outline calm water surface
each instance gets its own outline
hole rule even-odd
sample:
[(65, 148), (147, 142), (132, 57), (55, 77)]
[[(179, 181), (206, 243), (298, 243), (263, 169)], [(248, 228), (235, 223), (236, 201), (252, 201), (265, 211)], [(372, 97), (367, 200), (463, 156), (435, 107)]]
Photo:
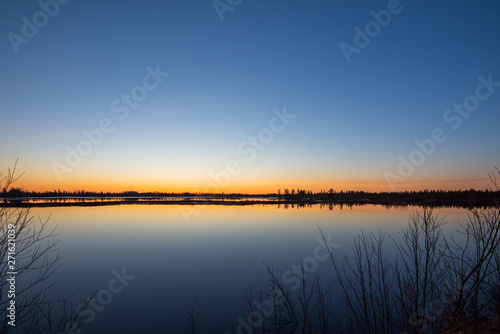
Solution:
[[(285, 209), (281, 206), (225, 206), (207, 205), (192, 207), (199, 213), (191, 215), (189, 224), (184, 219), (179, 205), (124, 205), (120, 206), (35, 208), (31, 212), (44, 220), (51, 215), (49, 226), (57, 225), (60, 239), (59, 249), (64, 256), (61, 266), (53, 277), (58, 293), (72, 295), (76, 304), (102, 289), (107, 289), (116, 272), (131, 276), (122, 290), (117, 280), (113, 280), (115, 293), (101, 293), (101, 299), (106, 305), (98, 304), (99, 312), (88, 312), (81, 315), (81, 320), (89, 320), (80, 327), (82, 333), (187, 333), (185, 306), (191, 304), (196, 295), (198, 306), (202, 309), (201, 328), (208, 333), (230, 332), (230, 319), (245, 315), (240, 306), (249, 287), (256, 290), (267, 285), (268, 279), (263, 262), (273, 264), (276, 274), (280, 277), (303, 259), (314, 256), (320, 234), (317, 224), (330, 240), (339, 246), (335, 250), (338, 254), (351, 252), (354, 237), (362, 230), (366, 232), (383, 230), (395, 236), (407, 223), (410, 213), (422, 208), (388, 208), (370, 205), (329, 209), (318, 207)], [(453, 231), (459, 221), (465, 221), (467, 212), (463, 209), (434, 209), (435, 213), (447, 218), (446, 230)], [(332, 277), (331, 267), (327, 261), (319, 261), (316, 273), (326, 280)]]

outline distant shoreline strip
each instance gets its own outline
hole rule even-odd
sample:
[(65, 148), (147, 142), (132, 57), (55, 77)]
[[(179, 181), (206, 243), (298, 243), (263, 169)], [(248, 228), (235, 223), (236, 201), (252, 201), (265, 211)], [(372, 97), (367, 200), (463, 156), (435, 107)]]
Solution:
[(457, 201), (451, 202), (433, 200), (427, 201), (405, 201), (383, 200), (216, 200), (212, 199), (202, 200), (180, 199), (156, 200), (133, 200), (129, 199), (115, 200), (101, 200), (97, 198), (92, 200), (82, 201), (53, 201), (49, 202), (41, 201), (5, 200), (0, 200), (0, 207), (17, 207), (21, 208), (52, 207), (88, 207), (103, 206), (126, 205), (212, 205), (235, 206), (264, 205), (274, 205), (315, 206), (320, 205), (328, 206), (332, 205), (337, 206), (349, 206), (376, 205), (402, 207), (407, 206), (432, 207), (482, 208), (498, 206), (495, 202), (473, 203), (466, 201)]

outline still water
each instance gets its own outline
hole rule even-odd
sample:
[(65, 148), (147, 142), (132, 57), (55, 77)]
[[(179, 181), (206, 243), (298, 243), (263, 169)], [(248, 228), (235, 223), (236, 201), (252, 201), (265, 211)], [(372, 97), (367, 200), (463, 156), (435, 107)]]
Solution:
[[(331, 263), (318, 257), (319, 227), (334, 245), (336, 254), (350, 253), (353, 243), (353, 239), (359, 232), (384, 231), (396, 236), (406, 224), (410, 213), (423, 210), (417, 207), (387, 207), (370, 205), (329, 209), (318, 206), (295, 208), (272, 205), (235, 206), (206, 205), (196, 206), (164, 205), (121, 205), (119, 206), (34, 208), (31, 213), (43, 220), (50, 216), (49, 226), (58, 225), (59, 250), (64, 257), (61, 266), (52, 278), (58, 294), (71, 295), (75, 305), (101, 290), (100, 303), (80, 315), (82, 320), (81, 333), (187, 333), (185, 305), (191, 305), (195, 297), (201, 313), (200, 324), (201, 332), (212, 333), (231, 332), (230, 321), (246, 314), (241, 308), (248, 287), (256, 290), (267, 285), (269, 280), (264, 263), (272, 264), (275, 272), (280, 277), (306, 258), (316, 258), (317, 268), (314, 273), (326, 280), (332, 279)], [(446, 222), (445, 230), (453, 231), (459, 222), (464, 222), (467, 217), (466, 209), (434, 209)], [(189, 221), (184, 218), (191, 213)]]

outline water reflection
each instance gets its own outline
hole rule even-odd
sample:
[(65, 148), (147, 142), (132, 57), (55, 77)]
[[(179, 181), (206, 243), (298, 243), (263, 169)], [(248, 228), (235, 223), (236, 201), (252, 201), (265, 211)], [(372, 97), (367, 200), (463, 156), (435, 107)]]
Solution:
[[(74, 295), (75, 305), (103, 289), (107, 289), (114, 270), (126, 269), (126, 274), (136, 277), (120, 294), (113, 294), (113, 300), (95, 316), (91, 323), (82, 323), (82, 333), (131, 332), (158, 332), (181, 333), (186, 331), (184, 305), (192, 304), (195, 294), (200, 308), (205, 308), (200, 320), (203, 325), (202, 329), (210, 333), (230, 332), (230, 318), (235, 319), (242, 313), (240, 306), (249, 285), (257, 289), (268, 286), (269, 278), (263, 263), (272, 263), (276, 273), (283, 273), (300, 264), (301, 259), (314, 257), (319, 231), (317, 226), (338, 245), (338, 252), (351, 252), (354, 237), (361, 231), (376, 232), (381, 229), (396, 234), (407, 224), (409, 213), (417, 207), (399, 207), (342, 205), (291, 203), (292, 204), (237, 206), (205, 205), (193, 207), (201, 211), (187, 224), (183, 219), (179, 205), (137, 205), (34, 208), (33, 213), (43, 218), (52, 214), (49, 224), (58, 226), (61, 239), (60, 250), (64, 256), (63, 265), (54, 277), (59, 294)], [(438, 214), (448, 217), (445, 231), (455, 230), (457, 221), (464, 221), (466, 209), (435, 209)], [(318, 261), (316, 273), (324, 277), (332, 277), (331, 267), (325, 262)]]
[(258, 206), (267, 205), (276, 205), (278, 209), (299, 209), (317, 206), (321, 209), (328, 208), (329, 210), (359, 207), (367, 205), (375, 205), (387, 208), (409, 208), (417, 206), (421, 207), (438, 208), (463, 208), (467, 209), (492, 207), (491, 203), (486, 206), (472, 206), (470, 202), (457, 204), (442, 202), (432, 202), (428, 204), (417, 204), (409, 202), (380, 201), (372, 200), (334, 200), (312, 199), (286, 199), (265, 195), (234, 195), (212, 194), (202, 194), (204, 195), (146, 196), (74, 196), (32, 197), (2, 197), (0, 205), (4, 207), (47, 207), (70, 206), (95, 206), (118, 205), (134, 204), (151, 205), (223, 205), (230, 205), (241, 206), (254, 205)]

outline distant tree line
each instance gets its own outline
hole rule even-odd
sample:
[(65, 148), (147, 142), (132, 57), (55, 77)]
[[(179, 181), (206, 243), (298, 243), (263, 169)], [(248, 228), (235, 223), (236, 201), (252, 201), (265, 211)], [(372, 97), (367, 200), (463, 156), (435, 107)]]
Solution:
[(449, 203), (459, 203), (464, 204), (471, 203), (483, 205), (496, 205), (493, 198), (497, 198), (500, 194), (499, 190), (477, 190), (473, 189), (465, 190), (428, 190), (414, 191), (392, 192), (341, 191), (338, 192), (333, 189), (325, 190), (316, 193), (303, 189), (291, 189), (285, 188), (283, 192), (279, 189), (277, 195), (280, 200), (293, 201), (332, 201), (347, 202), (352, 201), (359, 202), (366, 201), (371, 203), (376, 202), (380, 202), (380, 204), (393, 203), (408, 203), (433, 204), (437, 205)]
[(131, 196), (146, 196), (169, 195), (181, 195), (179, 194), (170, 193), (148, 192), (127, 191), (121, 192), (117, 192), (89, 191), (81, 190), (69, 191), (57, 189), (57, 190), (39, 192), (33, 191), (29, 191), (18, 188), (13, 188), (8, 189), (8, 190), (4, 188), (0, 194), (1, 197), (75, 197), (79, 196), (80, 197), (86, 196), (87, 197), (108, 197)]
[(40, 192), (24, 190), (20, 188), (12, 187), (8, 189), (4, 187), (0, 193), (0, 198), (22, 198), (26, 197), (35, 198), (57, 197), (66, 198), (82, 197), (105, 198), (145, 197), (150, 198), (173, 197), (205, 197), (217, 200), (259, 198), (271, 201), (294, 203), (332, 203), (355, 204), (411, 204), (431, 206), (454, 205), (467, 206), (471, 205), (490, 206), (499, 204), (492, 199), (500, 197), (500, 191), (487, 189), (483, 190), (429, 190), (393, 192), (339, 191), (332, 189), (315, 192), (309, 190), (297, 188), (278, 189), (277, 193), (259, 194), (227, 193), (196, 193), (184, 192), (180, 193), (170, 192), (140, 192), (131, 190), (120, 192), (87, 191), (83, 190), (68, 191), (60, 189)]
[(193, 196), (210, 196), (214, 198), (231, 198), (242, 197), (249, 198), (253, 197), (260, 198), (266, 198), (272, 196), (276, 197), (276, 194), (254, 194), (232, 193), (203, 193), (197, 192), (193, 193), (187, 192), (160, 192), (156, 191), (150, 192), (141, 192), (129, 190), (129, 191), (118, 192), (88, 191), (82, 190), (68, 191), (59, 189), (50, 191), (29, 191), (14, 187), (12, 188), (0, 190), (0, 198), (32, 197), (97, 197), (95, 198), (104, 197), (163, 197), (170, 196), (174, 197)]

